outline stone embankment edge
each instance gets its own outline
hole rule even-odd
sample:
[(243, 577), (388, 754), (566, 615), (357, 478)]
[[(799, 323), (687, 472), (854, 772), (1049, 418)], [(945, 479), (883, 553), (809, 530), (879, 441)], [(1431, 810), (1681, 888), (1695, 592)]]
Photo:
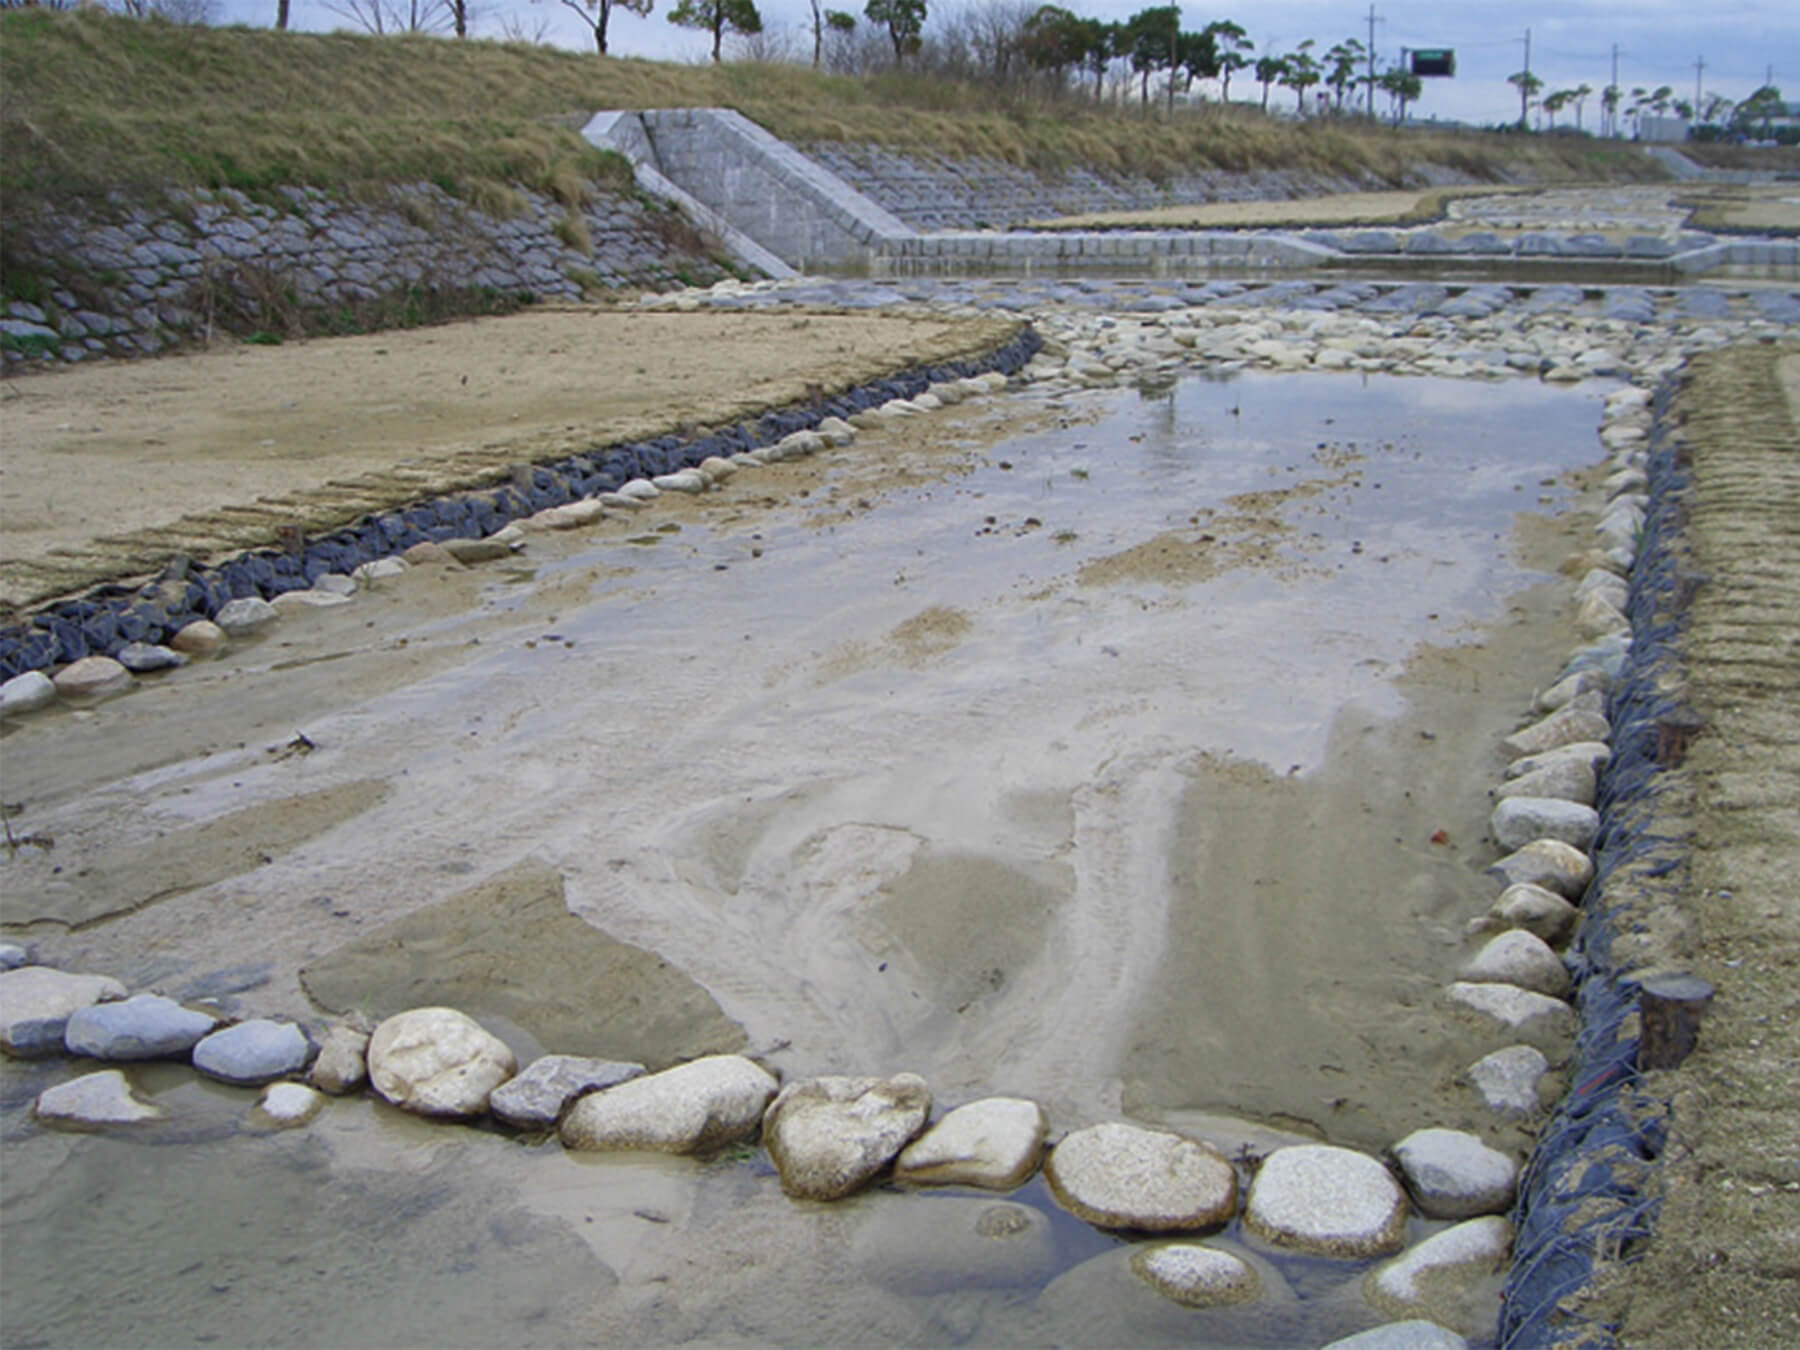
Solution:
[(1576, 1344), (1597, 1349), (1618, 1345), (1615, 1328), (1574, 1311), (1606, 1263), (1620, 1261), (1652, 1234), (1656, 1215), (1652, 1174), (1666, 1143), (1668, 1103), (1645, 1090), (1638, 1067), (1638, 981), (1652, 972), (1659, 933), (1674, 922), (1691, 846), (1670, 808), (1681, 787), (1665, 771), (1679, 762), (1680, 730), (1691, 716), (1682, 701), (1678, 644), (1683, 612), (1701, 578), (1680, 566), (1681, 535), (1692, 478), (1673, 445), (1669, 408), (1679, 377), (1669, 377), (1657, 389), (1651, 440), (1643, 464), (1648, 501), (1628, 586), (1632, 643), (1608, 700), (1613, 755), (1598, 783), (1599, 832), (1594, 849), (1595, 874), (1582, 899), (1581, 937), (1573, 961), (1580, 1028), (1566, 1094), (1556, 1105), (1523, 1176), (1513, 1218), (1517, 1235), (1504, 1298), (1499, 1344), (1505, 1350)]
[(815, 427), (827, 417), (848, 417), (891, 400), (913, 397), (936, 382), (991, 372), (1010, 375), (1024, 366), (1042, 345), (1040, 336), (1021, 322), (1001, 341), (980, 350), (881, 377), (811, 403), (776, 408), (732, 426), (602, 447), (529, 468), (508, 485), (424, 499), (355, 520), (290, 549), (262, 547), (205, 567), (178, 557), (160, 580), (185, 586), (182, 602), (171, 607), (157, 582), (135, 585), (109, 582), (79, 598), (48, 601), (22, 623), (0, 629), (0, 680), (97, 655), (112, 657), (132, 642), (157, 643), (190, 621), (213, 618), (232, 599), (266, 599), (309, 588), (321, 576), (346, 573), (419, 543), (490, 537), (523, 516), (611, 493), (632, 480), (670, 474), (713, 457), (729, 459)]

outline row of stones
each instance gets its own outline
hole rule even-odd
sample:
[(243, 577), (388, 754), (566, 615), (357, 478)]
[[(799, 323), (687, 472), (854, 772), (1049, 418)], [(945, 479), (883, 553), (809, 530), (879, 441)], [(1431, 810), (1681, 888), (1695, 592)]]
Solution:
[(416, 566), (464, 566), (500, 560), (525, 547), (530, 533), (547, 530), (564, 531), (593, 525), (611, 515), (640, 512), (665, 492), (695, 495), (723, 485), (739, 471), (810, 455), (825, 447), (850, 445), (859, 428), (874, 427), (1004, 389), (1008, 377), (991, 372), (933, 384), (910, 399), (896, 398), (852, 414), (850, 420), (828, 416), (813, 428), (795, 431), (759, 451), (707, 457), (697, 465), (623, 483), (618, 489), (544, 508), (483, 538), (445, 537), (441, 543), (423, 539), (398, 554), (360, 564), (349, 574), (324, 572), (308, 587), (277, 593), (271, 601), (248, 595), (226, 601), (210, 619), (191, 619), (176, 629), (164, 644), (137, 640), (122, 645), (113, 656), (93, 655), (78, 658), (49, 673), (31, 669), (0, 683), (0, 718), (23, 716), (64, 700), (80, 707), (131, 691), (138, 676), (157, 675), (218, 655), (232, 639), (251, 639), (288, 615), (349, 604), (362, 587), (399, 576)]
[[(906, 277), (878, 287), (814, 277), (779, 283), (723, 283), (704, 291), (691, 290), (646, 298), (639, 305), (659, 309), (763, 309), (793, 305), (898, 310), (914, 304), (981, 314), (994, 310), (1038, 314), (1057, 308), (1090, 310), (1113, 315), (1171, 314), (1188, 309), (1333, 311), (1398, 321), (1406, 317), (1475, 320), (1547, 315), (1605, 319), (1629, 326), (1690, 324), (1703, 339), (1706, 325), (1730, 321), (1746, 323), (1756, 336), (1781, 337), (1800, 325), (1800, 294), (1764, 287), (1582, 287), (1569, 284), (1527, 284), (1354, 281), (1330, 283), (1292, 278), (1268, 282), (1171, 278), (1150, 281), (1049, 275), (1042, 277)], [(1611, 331), (1637, 339), (1640, 335), (1623, 328)], [(1385, 336), (1407, 336), (1397, 329)]]
[[(759, 1066), (734, 1056), (717, 1056), (645, 1078), (639, 1065), (546, 1056), (519, 1073), (509, 1049), (467, 1017), (448, 1009), (413, 1010), (364, 1034), (349, 1025), (331, 1028), (318, 1055), (298, 1026), (259, 1019), (221, 1028), (215, 1015), (149, 993), (128, 998), (114, 981), (31, 968), (0, 980), (0, 1046), (15, 1054), (65, 1052), (106, 1061), (187, 1056), (200, 1072), (223, 1081), (266, 1088), (251, 1115), (264, 1128), (306, 1124), (335, 1093), (355, 1091), (367, 1080), (385, 1101), (425, 1115), (455, 1117), (492, 1116), (518, 1129), (556, 1132), (568, 1148), (710, 1151), (761, 1135), (789, 1195), (834, 1200), (889, 1174), (909, 1184), (1016, 1189), (1042, 1166), (1052, 1191), (1069, 1211), (1105, 1229), (1204, 1236), (1241, 1217), (1245, 1230), (1272, 1249), (1361, 1262), (1402, 1251), (1410, 1213), (1454, 1223), (1366, 1276), (1363, 1297), (1382, 1316), (1464, 1317), (1444, 1310), (1464, 1287), (1488, 1281), (1508, 1249), (1516, 1164), (1472, 1135), (1441, 1129), (1418, 1130), (1391, 1151), (1401, 1182), (1376, 1159), (1344, 1149), (1310, 1145), (1279, 1150), (1261, 1165), (1243, 1197), (1231, 1162), (1205, 1141), (1118, 1121), (1074, 1131), (1045, 1153), (1049, 1124), (1037, 1103), (993, 1098), (958, 1107), (929, 1129), (930, 1092), (915, 1075), (875, 1079), (824, 1078), (781, 1086)], [(1225, 1247), (1180, 1240), (1136, 1249), (1129, 1267), (1161, 1294), (1189, 1306), (1232, 1306), (1262, 1298), (1281, 1277), (1273, 1269)], [(737, 469), (848, 442), (856, 428), (828, 422), (763, 451), (628, 485), (605, 500), (551, 508), (520, 525), (555, 529), (579, 526), (612, 509), (635, 510), (666, 492), (698, 492), (724, 483)], [(47, 1089), (33, 1107), (39, 1120), (85, 1127), (159, 1120), (163, 1108), (136, 1097), (123, 1073), (108, 1069)], [(864, 427), (913, 416), (1005, 384), (996, 375), (947, 386), (856, 415)], [(454, 543), (497, 545), (492, 556), (465, 550), (464, 562), (503, 554), (529, 531), (512, 538)], [(370, 566), (363, 579), (399, 573), (403, 562)], [(426, 543), (413, 556), (422, 563), (440, 550)]]
[(0, 318), (0, 346), (8, 363), (148, 354), (202, 335), (219, 285), (250, 306), (270, 290), (291, 290), (306, 307), (372, 300), (419, 285), (577, 299), (588, 285), (666, 287), (678, 268), (690, 275), (720, 275), (716, 263), (673, 246), (655, 218), (662, 207), (598, 190), (579, 212), (590, 246), (570, 243), (569, 209), (543, 194), (519, 190), (520, 212), (510, 218), (491, 215), (426, 182), (393, 186), (380, 204), (344, 201), (315, 188), (281, 188), (279, 209), (229, 189), (178, 194), (173, 212), (116, 203), (116, 218), (107, 222), (78, 205), (46, 210), (19, 228), (19, 264), (50, 282), (37, 300), (14, 300)]
[[(608, 447), (529, 469), (512, 484), (493, 490), (423, 502), (362, 521), (306, 543), (298, 553), (269, 550), (248, 554), (208, 569), (178, 559), (161, 578), (134, 589), (112, 586), (88, 597), (57, 603), (18, 626), (0, 631), (0, 678), (8, 680), (102, 655), (125, 664), (128, 648), (174, 644), (172, 638), (199, 618), (221, 624), (220, 613), (239, 600), (279, 601), (283, 595), (344, 585), (366, 563), (398, 554), (418, 543), (431, 542), (465, 551), (499, 534), (509, 523), (558, 506), (600, 501), (637, 479), (657, 479), (718, 459), (740, 460), (747, 452), (767, 452), (800, 431), (816, 431), (826, 419), (853, 420), (865, 412), (937, 390), (935, 397), (953, 397), (972, 380), (1002, 383), (1037, 350), (1038, 337), (1029, 329), (987, 354), (880, 379), (806, 406), (772, 411), (751, 422), (690, 438), (670, 435), (647, 442)], [(41, 681), (27, 681), (34, 698), (44, 698)], [(265, 614), (263, 610), (241, 604), (235, 614)], [(0, 698), (0, 712), (22, 709)]]
[(1099, 387), (1171, 376), (1199, 361), (1224, 370), (1246, 366), (1279, 371), (1316, 370), (1491, 378), (1527, 374), (1558, 382), (1577, 382), (1595, 376), (1629, 376), (1653, 381), (1674, 370), (1689, 356), (1721, 346), (1748, 333), (1782, 333), (1786, 326), (1770, 321), (1723, 319), (1655, 323), (1538, 309), (1521, 313), (1500, 308), (1498, 296), (1470, 295), (1454, 311), (1423, 315), (1393, 307), (1375, 308), (1381, 297), (1371, 295), (1369, 307), (1248, 308), (1229, 304), (1177, 305), (1153, 314), (1126, 316), (1065, 313), (1038, 319), (1047, 343), (1026, 372), (1032, 378), (1059, 380), (1083, 387)]
[[(818, 143), (806, 151), (817, 162), (909, 224), (920, 229), (1002, 227), (1037, 219), (1098, 211), (1157, 208), (1180, 202), (1271, 200), (1392, 186), (1368, 176), (1278, 170), (1241, 172), (1201, 171), (1173, 175), (1163, 183), (1138, 175), (1106, 174), (1082, 167), (1045, 175), (989, 157), (915, 156), (872, 145)], [(1415, 170), (1416, 186), (1446, 185), (1471, 180), (1442, 166), (1424, 165)]]
[[(1038, 1102), (990, 1097), (961, 1105), (932, 1123), (933, 1099), (925, 1080), (908, 1072), (886, 1078), (827, 1076), (782, 1084), (760, 1065), (736, 1055), (713, 1055), (648, 1076), (640, 1064), (546, 1054), (521, 1071), (508, 1046), (453, 1008), (415, 1008), (388, 1018), (368, 1033), (344, 1023), (331, 1028), (317, 1052), (299, 1026), (261, 1018), (223, 1027), (215, 1014), (153, 994), (131, 996), (111, 978), (26, 965), (0, 974), (0, 1049), (25, 1058), (58, 1052), (114, 1063), (183, 1058), (215, 1081), (263, 1089), (251, 1117), (262, 1128), (304, 1127), (328, 1100), (371, 1087), (382, 1099), (406, 1111), (444, 1120), (491, 1116), (520, 1131), (555, 1134), (571, 1150), (709, 1153), (761, 1137), (787, 1194), (799, 1200), (839, 1200), (886, 1176), (906, 1185), (1016, 1190), (1042, 1168), (1053, 1194), (1070, 1213), (1105, 1229), (1157, 1235), (1214, 1233), (1240, 1216), (1240, 1175), (1219, 1149), (1192, 1137), (1116, 1121), (1074, 1130), (1049, 1147), (1049, 1121)], [(1458, 1222), (1368, 1275), (1364, 1296), (1381, 1313), (1403, 1316), (1441, 1306), (1443, 1283), (1490, 1273), (1511, 1241), (1505, 1218), (1518, 1179), (1515, 1163), (1468, 1134), (1436, 1129), (1415, 1132), (1392, 1149), (1400, 1181), (1379, 1160), (1349, 1150), (1316, 1145), (1279, 1148), (1258, 1166), (1241, 1206), (1244, 1229), (1270, 1249), (1342, 1260), (1369, 1260), (1402, 1251), (1409, 1213)], [(1141, 1248), (1131, 1267), (1150, 1287), (1187, 1306), (1218, 1306), (1255, 1301), (1275, 1274), (1222, 1248), (1180, 1241)], [(138, 1097), (121, 1069), (89, 1072), (38, 1094), (32, 1113), (43, 1123), (87, 1129), (152, 1123), (166, 1118), (164, 1107)], [(0, 964), (20, 961), (23, 951), (0, 948)], [(1421, 1280), (1441, 1288), (1426, 1298)]]

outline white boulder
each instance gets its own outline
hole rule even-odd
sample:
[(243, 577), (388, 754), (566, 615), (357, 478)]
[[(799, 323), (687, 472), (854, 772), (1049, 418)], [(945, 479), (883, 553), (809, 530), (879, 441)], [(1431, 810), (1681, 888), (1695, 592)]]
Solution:
[(1265, 1159), (1251, 1185), (1245, 1216), (1245, 1229), (1271, 1245), (1318, 1256), (1360, 1259), (1396, 1251), (1404, 1244), (1409, 1207), (1404, 1191), (1380, 1162), (1360, 1152), (1326, 1145), (1300, 1145), (1276, 1150)]
[(711, 1151), (754, 1135), (778, 1086), (774, 1077), (749, 1059), (734, 1055), (713, 1055), (580, 1098), (568, 1112), (559, 1128), (562, 1141), (567, 1148), (586, 1150), (650, 1150), (681, 1154)]
[(383, 1020), (371, 1036), (368, 1049), (369, 1074), (374, 1087), (383, 1098), (400, 1108), (428, 1116), (467, 1117), (486, 1112), (492, 1091), (514, 1074), (518, 1065), (511, 1049), (465, 1014), (451, 1008), (429, 1007), (405, 1011)]
[(923, 1128), (930, 1114), (931, 1096), (924, 1079), (915, 1074), (904, 1073), (888, 1078), (830, 1076), (792, 1082), (783, 1087), (763, 1119), (764, 1143), (779, 1173), (784, 1192), (795, 1199), (835, 1200), (856, 1191), (884, 1169)]
[(1023, 1184), (1036, 1171), (1047, 1139), (1048, 1119), (1042, 1107), (1034, 1101), (1016, 1098), (988, 1098), (958, 1106), (901, 1152), (894, 1171), (898, 1180), (917, 1185), (965, 1185), (1009, 1191)]
[(1237, 1176), (1229, 1161), (1209, 1144), (1181, 1135), (1121, 1122), (1112, 1122), (1074, 1131), (1052, 1149), (1043, 1169), (1056, 1200), (1079, 1217), (1100, 1227), (1161, 1232), (1202, 1230), (1222, 1226), (1236, 1214)]
[(1513, 1158), (1484, 1144), (1477, 1136), (1456, 1130), (1431, 1128), (1413, 1132), (1394, 1146), (1393, 1152), (1415, 1206), (1426, 1217), (1437, 1219), (1462, 1219), (1508, 1211), (1514, 1201), (1519, 1169)]

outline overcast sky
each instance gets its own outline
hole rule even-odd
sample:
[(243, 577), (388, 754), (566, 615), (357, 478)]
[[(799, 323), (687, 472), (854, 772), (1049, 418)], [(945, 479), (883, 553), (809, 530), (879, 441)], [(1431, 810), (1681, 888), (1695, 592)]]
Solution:
[[(1451, 47), (1457, 54), (1457, 78), (1427, 80), (1418, 114), (1488, 123), (1517, 117), (1518, 98), (1504, 79), (1524, 66), (1526, 29), (1531, 30), (1530, 67), (1550, 91), (1586, 83), (1597, 90), (1609, 83), (1613, 44), (1619, 47), (1618, 80), (1624, 89), (1670, 85), (1679, 98), (1694, 98), (1697, 60), (1704, 60), (1703, 91), (1741, 100), (1770, 73), (1791, 101), (1800, 101), (1800, 5), (1794, 0), (1443, 0), (1432, 3), (1376, 3), (1375, 47), (1382, 58), (1398, 61), (1401, 48)], [(1233, 19), (1246, 29), (1258, 53), (1287, 51), (1309, 37), (1322, 49), (1346, 37), (1369, 40), (1368, 5), (1325, 0), (1257, 0), (1222, 7), (1183, 6), (1184, 26), (1196, 30), (1217, 19)], [(706, 60), (710, 38), (666, 22), (676, 0), (656, 0), (656, 11), (647, 18), (616, 10), (608, 33), (613, 54), (682, 61)], [(545, 40), (571, 49), (592, 50), (592, 38), (578, 17), (556, 0), (478, 0), (478, 35), (500, 35), (506, 15), (530, 33), (545, 25)], [(810, 54), (809, 0), (758, 0), (766, 31)], [(272, 22), (276, 0), (218, 0), (220, 21), (266, 25)], [(293, 0), (293, 26), (319, 30), (351, 26), (319, 0)], [(1064, 6), (1083, 16), (1119, 20), (1144, 7), (1145, 0), (1068, 0)], [(969, 0), (931, 0), (928, 37), (941, 15), (960, 9)], [(1234, 98), (1255, 98), (1260, 91), (1245, 71), (1233, 83)], [(861, 0), (824, 0), (825, 5), (861, 15)], [(1276, 88), (1270, 104), (1292, 107), (1293, 93)], [(1598, 99), (1591, 99), (1583, 121), (1591, 127), (1598, 116)]]

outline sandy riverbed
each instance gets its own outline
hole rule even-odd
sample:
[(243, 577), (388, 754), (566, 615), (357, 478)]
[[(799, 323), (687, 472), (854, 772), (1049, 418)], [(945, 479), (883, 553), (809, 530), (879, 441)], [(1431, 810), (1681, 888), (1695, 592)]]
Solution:
[(569, 306), (422, 329), (269, 347), (232, 345), (166, 360), (109, 363), (0, 381), (0, 420), (7, 450), (0, 464), (0, 610), (84, 587), (123, 571), (149, 569), (175, 553), (206, 554), (272, 542), (283, 524), (314, 531), (367, 511), (503, 476), (510, 465), (673, 430), (680, 424), (718, 425), (804, 398), (812, 384), (831, 392), (920, 363), (994, 346), (1012, 326), (1002, 321), (837, 314), (659, 314)]
[[(1273, 1127), (1375, 1150), (1421, 1122), (1490, 1130), (1457, 1073), (1482, 1050), (1433, 1004), (1491, 887), (1478, 876), (1495, 741), (1567, 644), (1558, 590), (1534, 584), (1577, 540), (1583, 517), (1548, 514), (1580, 500), (1550, 460), (1498, 472), (1485, 489), (1504, 498), (1490, 535), (1397, 533), (1392, 550), (1337, 538), (1424, 453), (1401, 433), (1351, 450), (1326, 421), (1258, 440), (1258, 408), (1288, 427), (1304, 377), (1257, 376), (1197, 414), (1128, 395), (991, 399), (865, 436), (850, 450), (739, 475), (726, 489), (572, 535), (538, 536), (515, 564), (409, 575), (89, 712), (59, 710), (6, 732), (7, 791), (16, 826), (56, 840), (9, 859), (3, 917), (49, 961), (302, 1020), (443, 1001), (471, 1010), (518, 1046), (668, 1060), (743, 1045), (786, 1073), (920, 1070), (945, 1104), (1004, 1090), (1044, 1100), (1059, 1130), (1129, 1111), (1236, 1145), (1267, 1145)], [(456, 1196), (430, 1223), (394, 1237), (400, 1282), (427, 1289), (438, 1276), (410, 1268), (474, 1208), (511, 1218), (469, 1243), (468, 1263), (549, 1327), (618, 1339), (914, 1337), (1032, 1341), (1126, 1325), (1145, 1343), (1190, 1334), (1192, 1323), (1070, 1288), (1026, 1307), (1002, 1289), (946, 1299), (893, 1283), (910, 1213), (879, 1194), (828, 1211), (787, 1205), (765, 1174), (696, 1165), (541, 1157), (489, 1135), (453, 1136), (367, 1104), (338, 1108), (289, 1162), (356, 1185), (298, 1240), (311, 1253), (361, 1212)], [(308, 1274), (278, 1287), (228, 1253), (245, 1197), (202, 1180), (181, 1152), (150, 1203), (216, 1284), (230, 1265), (256, 1309), (304, 1340), (296, 1303), (335, 1294), (362, 1335), (400, 1336), (397, 1309)], [(135, 1175), (129, 1154), (21, 1135), (25, 1215), (68, 1183)], [(156, 1080), (228, 1168), (274, 1166), (275, 1154), (236, 1128), (232, 1095)], [(1261, 1325), (1277, 1342), (1326, 1338), (1374, 1320), (1348, 1286)], [(1461, 382), (1440, 397), (1588, 399), (1563, 464), (1590, 459), (1595, 394)], [(1218, 428), (1234, 456), (1186, 479), (1168, 422)], [(231, 1339), (248, 1325), (217, 1300), (199, 1314), (171, 1277), (169, 1312)], [(101, 1306), (74, 1314), (50, 1280), (29, 1317), (111, 1327)], [(140, 1218), (59, 1232), (105, 1249), (146, 1230)], [(1106, 1242), (1065, 1232), (1039, 1281)], [(7, 1069), (13, 1101), (45, 1071)], [(1512, 428), (1521, 413), (1495, 404), (1479, 424)]]

